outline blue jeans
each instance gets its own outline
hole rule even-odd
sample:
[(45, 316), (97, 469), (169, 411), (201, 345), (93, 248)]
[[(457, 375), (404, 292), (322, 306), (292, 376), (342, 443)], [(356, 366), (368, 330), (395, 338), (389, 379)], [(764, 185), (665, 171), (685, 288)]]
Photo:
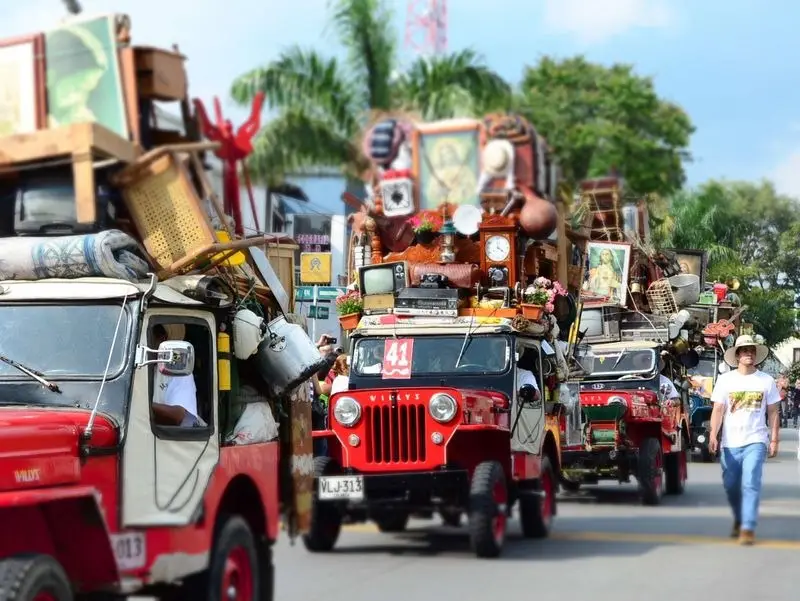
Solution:
[(735, 522), (740, 525), (743, 530), (755, 530), (757, 523), (761, 490), (763, 466), (767, 455), (767, 446), (762, 443), (754, 443), (742, 447), (728, 448), (723, 446), (720, 460), (722, 468), (723, 483), (729, 503), (733, 511)]

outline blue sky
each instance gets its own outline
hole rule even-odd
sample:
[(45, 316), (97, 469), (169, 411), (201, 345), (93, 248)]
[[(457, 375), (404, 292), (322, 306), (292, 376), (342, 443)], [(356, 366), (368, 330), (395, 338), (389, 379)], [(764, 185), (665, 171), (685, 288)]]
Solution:
[[(771, 178), (782, 191), (800, 197), (800, 72), (796, 57), (800, 55), (800, 38), (794, 30), (800, 19), (800, 4), (786, 0), (699, 0), (449, 0), (449, 49), (472, 47), (484, 55), (489, 65), (511, 81), (518, 82), (524, 66), (545, 53), (562, 57), (582, 53), (598, 63), (632, 62), (639, 73), (654, 77), (658, 93), (684, 106), (698, 128), (690, 147), (697, 160), (686, 167), (690, 185), (712, 178), (747, 179)], [(276, 57), (288, 45), (316, 46), (328, 52), (337, 52), (335, 40), (325, 33), (325, 0), (246, 0), (171, 2), (160, 0), (81, 0), (86, 13), (125, 12), (131, 16), (134, 44), (168, 47), (175, 42), (189, 56), (190, 92), (208, 102), (215, 93), (226, 99), (230, 82), (239, 73)], [(4, 2), (0, 12), (0, 33), (8, 37), (54, 26), (63, 11), (61, 0), (27, 0), (23, 2)], [(399, 38), (405, 23), (405, 0), (394, 0)], [(227, 110), (240, 118), (244, 113), (225, 100)]]

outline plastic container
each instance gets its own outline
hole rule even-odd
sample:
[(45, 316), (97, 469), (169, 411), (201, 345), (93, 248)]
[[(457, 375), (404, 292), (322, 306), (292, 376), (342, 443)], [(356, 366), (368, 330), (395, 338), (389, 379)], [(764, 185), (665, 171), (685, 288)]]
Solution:
[(697, 275), (691, 274), (680, 274), (669, 278), (670, 285), (671, 285), (676, 303), (680, 307), (690, 305), (698, 302), (700, 295), (700, 279)]

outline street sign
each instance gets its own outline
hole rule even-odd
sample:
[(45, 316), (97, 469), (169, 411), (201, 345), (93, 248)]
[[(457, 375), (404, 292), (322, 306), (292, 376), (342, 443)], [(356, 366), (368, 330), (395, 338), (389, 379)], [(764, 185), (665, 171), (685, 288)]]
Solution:
[(330, 307), (323, 305), (310, 305), (309, 308), (308, 317), (311, 319), (328, 319), (330, 315)]
[[(330, 286), (317, 286), (317, 300), (334, 300), (340, 295), (346, 292), (345, 288), (342, 288)], [(314, 300), (314, 286), (297, 286), (295, 289), (295, 301), (306, 302)]]
[(328, 252), (305, 252), (300, 254), (301, 264), (301, 282), (308, 284), (331, 284), (331, 276), (332, 253)]

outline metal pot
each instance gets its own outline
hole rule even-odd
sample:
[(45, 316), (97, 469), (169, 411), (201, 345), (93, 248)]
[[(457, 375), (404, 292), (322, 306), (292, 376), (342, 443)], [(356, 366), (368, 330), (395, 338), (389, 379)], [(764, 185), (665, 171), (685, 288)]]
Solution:
[(269, 322), (267, 335), (258, 347), (257, 356), (260, 373), (275, 396), (279, 396), (289, 392), (308, 379), (323, 367), (325, 361), (314, 343), (302, 327), (288, 322), (283, 315)]

